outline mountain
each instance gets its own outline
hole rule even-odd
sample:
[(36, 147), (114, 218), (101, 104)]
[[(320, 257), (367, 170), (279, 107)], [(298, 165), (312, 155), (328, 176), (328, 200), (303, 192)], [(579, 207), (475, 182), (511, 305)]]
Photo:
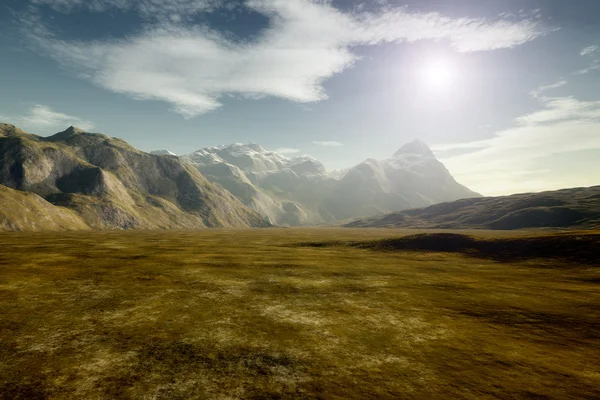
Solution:
[(78, 214), (73, 211), (66, 208), (55, 206), (34, 193), (23, 192), (0, 185), (0, 204), (6, 205), (0, 208), (0, 231), (48, 230), (52, 231), (59, 230), (79, 230), (90, 229), (89, 227)]
[(463, 198), (478, 197), (482, 196), (458, 183), (441, 162), (437, 160), (431, 150), (422, 142), (416, 140), (401, 147), (391, 158), (384, 160), (368, 159), (346, 171), (340, 179), (333, 197), (328, 200), (327, 207), (332, 210), (334, 217), (338, 220), (342, 220), (429, 205)]
[(281, 225), (314, 225), (335, 219), (320, 208), (321, 197), (330, 192), (335, 180), (327, 175), (325, 167), (315, 159), (309, 156), (289, 158), (276, 152), (268, 151), (256, 143), (244, 144), (237, 143), (230, 145), (204, 148), (180, 158), (192, 164), (210, 181), (228, 190), (244, 204), (267, 218), (273, 223)]
[(155, 155), (165, 155), (176, 156), (176, 154), (166, 149), (162, 149), (162, 150), (151, 151), (150, 154)]
[(497, 197), (473, 198), (454, 201), (417, 209), (413, 209), (357, 220), (345, 225), (347, 227), (382, 227), (405, 228), (492, 229), (551, 228), (576, 228), (581, 229), (600, 228), (600, 186), (567, 189), (537, 193), (528, 193)]
[(247, 206), (265, 216), (273, 223), (281, 225), (314, 225), (422, 206), (469, 197), (481, 196), (457, 183), (448, 171), (425, 144), (419, 141), (413, 141), (400, 148), (391, 158), (384, 160), (369, 159), (351, 168), (327, 173), (325, 167), (317, 160), (310, 156), (290, 157), (266, 150), (256, 143), (208, 147), (180, 157), (193, 165), (210, 181), (228, 190)]
[[(70, 210), (83, 221), (86, 226), (95, 229), (130, 229), (225, 227), (260, 227), (269, 225), (262, 216), (243, 205), (230, 193), (208, 182), (197, 169), (175, 157), (153, 155), (137, 150), (123, 140), (96, 133), (89, 133), (73, 127), (49, 137), (42, 137), (24, 132), (12, 125), (0, 124), (0, 185), (37, 195), (58, 208), (53, 208), (43, 203), (52, 217), (60, 220), (73, 215)], [(26, 204), (39, 200), (34, 197), (19, 196), (3, 188), (4, 192)], [(30, 229), (34, 229), (36, 221), (32, 221)], [(9, 217), (16, 221), (21, 217)], [(74, 222), (73, 227), (82, 227)]]

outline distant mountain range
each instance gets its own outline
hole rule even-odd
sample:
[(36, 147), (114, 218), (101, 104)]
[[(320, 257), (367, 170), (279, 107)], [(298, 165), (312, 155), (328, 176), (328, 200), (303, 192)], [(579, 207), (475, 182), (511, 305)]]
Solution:
[(408, 210), (356, 220), (344, 226), (349, 227), (431, 228), (464, 229), (480, 228), (507, 230), (529, 228), (577, 228), (581, 229), (600, 228), (600, 185), (591, 187), (567, 189), (537, 193), (518, 194), (509, 196), (463, 199), (457, 201), (438, 204), (428, 207)]
[(275, 225), (319, 225), (348, 219), (423, 206), (469, 197), (479, 197), (480, 195), (457, 183), (442, 163), (437, 160), (429, 148), (420, 141), (414, 141), (402, 147), (391, 158), (384, 160), (369, 159), (347, 170), (328, 173), (323, 165), (313, 157), (305, 156), (289, 158), (276, 152), (267, 151), (258, 144), (237, 144), (215, 147), (208, 147), (180, 157), (196, 167), (208, 180), (228, 190), (247, 206), (268, 218)]
[(424, 143), (416, 140), (405, 145), (386, 160), (368, 159), (348, 169), (328, 172), (318, 160), (309, 156), (289, 157), (266, 149), (255, 143), (207, 147), (179, 157), (166, 149), (148, 153), (136, 149), (120, 139), (71, 127), (50, 137), (43, 137), (27, 133), (12, 125), (0, 124), (0, 222), (0, 230), (91, 229), (191, 229), (207, 227), (250, 227), (318, 225), (336, 225), (355, 219), (345, 226), (359, 227), (477, 228), (508, 229), (535, 227), (600, 227), (600, 187), (571, 189), (552, 192), (485, 198), (458, 183)]
[(271, 226), (264, 217), (240, 203), (231, 193), (208, 182), (196, 168), (176, 157), (152, 155), (135, 149), (123, 140), (96, 133), (88, 133), (73, 127), (50, 137), (42, 137), (26, 133), (12, 125), (0, 124), (0, 197), (3, 205), (0, 209), (0, 229), (10, 230), (63, 229), (138, 229), (228, 227), (258, 227)]

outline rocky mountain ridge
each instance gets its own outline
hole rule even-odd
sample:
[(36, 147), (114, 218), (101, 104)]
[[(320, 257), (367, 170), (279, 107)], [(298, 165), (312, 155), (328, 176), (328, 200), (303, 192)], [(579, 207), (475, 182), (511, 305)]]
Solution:
[(278, 153), (266, 150), (256, 143), (219, 146), (203, 148), (180, 157), (193, 165), (210, 181), (227, 189), (249, 207), (266, 216), (272, 223), (280, 225), (315, 225), (333, 223), (337, 221), (427, 205), (468, 197), (481, 196), (458, 184), (425, 144), (419, 141), (414, 141), (405, 145), (387, 160), (368, 159), (354, 167), (329, 174), (319, 161), (308, 155), (290, 158)]
[[(36, 195), (50, 204), (45, 208), (61, 215), (65, 209), (72, 211), (89, 227), (95, 229), (136, 229), (267, 226), (271, 224), (287, 226), (334, 224), (350, 219), (434, 204), (479, 195), (458, 184), (424, 143), (417, 141), (406, 144), (387, 160), (369, 159), (334, 176), (316, 159), (308, 155), (290, 157), (265, 149), (257, 143), (224, 145), (203, 148), (180, 157), (165, 149), (147, 153), (139, 150), (120, 139), (71, 127), (52, 136), (43, 137), (27, 133), (11, 125), (0, 123), (0, 185)], [(20, 197), (5, 189), (5, 196)]]
[(151, 155), (136, 149), (123, 140), (96, 133), (90, 133), (73, 127), (49, 137), (43, 137), (27, 133), (12, 125), (0, 124), (0, 185), (24, 192), (34, 193), (53, 205), (74, 211), (88, 227), (95, 229), (146, 229), (169, 228), (236, 227), (253, 227), (270, 226), (262, 216), (241, 204), (231, 193), (208, 182), (197, 169), (175, 157)]

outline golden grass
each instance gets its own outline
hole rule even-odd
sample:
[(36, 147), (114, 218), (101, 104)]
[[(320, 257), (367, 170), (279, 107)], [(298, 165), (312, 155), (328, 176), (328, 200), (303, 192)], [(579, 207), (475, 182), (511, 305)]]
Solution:
[[(557, 259), (524, 259), (508, 262), (456, 253), (365, 248), (354, 244), (396, 238), (416, 231), (324, 229), (295, 229), (40, 233), (0, 233), (0, 399), (73, 398), (224, 399), (249, 398), (397, 399), (600, 398), (600, 269), (593, 263), (575, 264)], [(477, 232), (484, 240), (529, 238), (535, 233)], [(341, 242), (354, 245), (318, 246), (304, 244)]]
[(44, 230), (44, 231), (73, 229), (74, 230), (83, 230), (90, 229), (78, 214), (71, 210), (63, 207), (53, 205), (34, 193), (24, 192), (0, 185), (0, 223), (0, 231)]

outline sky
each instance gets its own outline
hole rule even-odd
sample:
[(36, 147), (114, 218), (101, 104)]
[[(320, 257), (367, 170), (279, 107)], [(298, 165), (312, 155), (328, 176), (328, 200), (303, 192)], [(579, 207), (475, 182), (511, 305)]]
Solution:
[(600, 1), (594, 0), (247, 0), (0, 0), (0, 121), (16, 125), (29, 132), (46, 136), (73, 126), (122, 138), (143, 150), (167, 149), (182, 155), (203, 147), (238, 142), (256, 142), (290, 156), (309, 153), (330, 169), (347, 168), (368, 158), (387, 159), (402, 145), (417, 138), (428, 144), (459, 182), (487, 196), (600, 184)]

